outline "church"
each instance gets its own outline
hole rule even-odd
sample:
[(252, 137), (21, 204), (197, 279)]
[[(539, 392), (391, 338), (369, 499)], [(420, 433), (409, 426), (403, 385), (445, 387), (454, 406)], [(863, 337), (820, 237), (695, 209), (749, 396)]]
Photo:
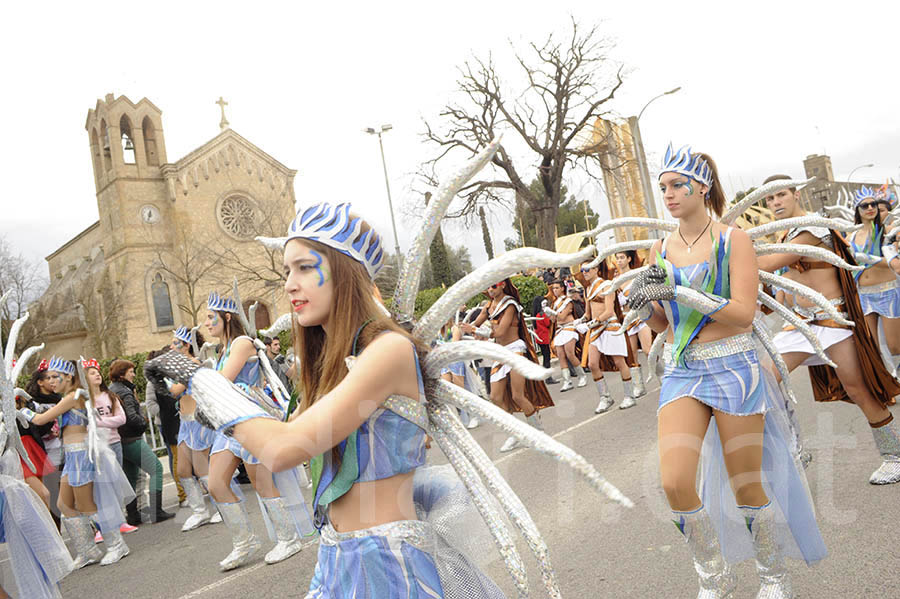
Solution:
[(266, 249), (253, 239), (256, 235), (282, 236), (294, 214), (293, 171), (232, 130), (225, 117), (223, 99), (220, 134), (173, 162), (167, 156), (161, 110), (145, 97), (136, 103), (125, 96), (107, 95), (88, 111), (85, 126), (95, 181), (98, 220), (46, 257), (49, 270), (49, 288), (30, 308), (33, 339), (47, 345), (42, 355), (112, 357), (157, 349), (171, 341), (173, 328), (204, 324), (207, 294), (213, 290), (230, 295), (235, 277), (239, 280), (240, 297), (245, 309), (257, 301), (256, 326), (261, 329), (290, 308), (283, 290), (280, 253)]

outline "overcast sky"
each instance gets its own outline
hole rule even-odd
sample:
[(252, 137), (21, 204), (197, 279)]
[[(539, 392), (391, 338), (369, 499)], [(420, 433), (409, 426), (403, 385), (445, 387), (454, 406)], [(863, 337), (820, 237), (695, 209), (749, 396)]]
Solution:
[[(413, 173), (435, 150), (421, 141), (422, 118), (433, 119), (453, 93), (459, 64), (471, 56), (492, 53), (511, 82), (516, 80), (509, 42), (521, 47), (552, 32), (568, 32), (570, 15), (586, 26), (599, 22), (616, 45), (609, 56), (630, 71), (611, 108), (621, 115), (636, 114), (652, 96), (680, 85), (682, 91), (656, 101), (640, 119), (645, 146), (654, 165), (669, 140), (709, 152), (716, 160), (728, 194), (754, 184), (775, 171), (801, 176), (803, 157), (827, 151), (839, 180), (860, 164), (874, 163), (876, 167), (857, 170), (854, 180), (877, 182), (900, 177), (900, 85), (897, 78), (899, 5), (885, 2), (605, 2), (460, 2), (437, 3), (305, 3), (187, 2), (59, 4), (19, 3), (3, 6), (0, 46), (4, 60), (2, 164), (6, 175), (0, 235), (28, 257), (42, 259), (98, 218), (85, 118), (88, 109), (107, 93), (124, 94), (135, 102), (145, 96), (162, 110), (168, 158), (172, 163), (219, 133), (217, 97), (225, 96), (231, 128), (297, 172), (295, 189), (298, 201), (350, 200), (393, 245), (377, 140), (361, 129), (386, 123), (394, 125), (384, 141), (402, 248), (407, 249), (414, 224), (397, 205), (418, 201)], [(476, 265), (485, 259), (480, 233), (453, 224), (443, 227), (448, 243), (469, 246)], [(598, 188), (575, 181), (570, 188), (600, 213), (609, 212)], [(493, 217), (495, 248), (511, 233), (500, 213)], [(520, 172), (529, 173), (529, 157), (522, 155)]]

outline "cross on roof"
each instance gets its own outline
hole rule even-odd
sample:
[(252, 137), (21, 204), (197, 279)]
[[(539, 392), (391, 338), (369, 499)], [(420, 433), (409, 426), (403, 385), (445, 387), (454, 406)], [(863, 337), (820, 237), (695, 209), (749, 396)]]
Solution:
[(221, 95), (216, 104), (220, 106), (221, 112), (221, 119), (219, 125), (221, 130), (223, 130), (229, 126), (229, 123), (225, 115), (225, 107), (229, 103), (222, 98)]

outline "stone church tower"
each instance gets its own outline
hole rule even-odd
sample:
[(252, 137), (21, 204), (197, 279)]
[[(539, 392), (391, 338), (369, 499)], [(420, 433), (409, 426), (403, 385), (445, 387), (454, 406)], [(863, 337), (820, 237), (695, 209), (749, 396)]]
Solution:
[(85, 121), (95, 182), (98, 221), (47, 257), (51, 286), (31, 311), (41, 317), (35, 323), (38, 338), (47, 344), (46, 353), (72, 357), (81, 354), (105, 358), (158, 348), (171, 339), (174, 327), (204, 323), (205, 299), (210, 289), (230, 294), (233, 277), (240, 279), (241, 297), (246, 305), (258, 301), (257, 323), (260, 328), (288, 309), (279, 276), (281, 260), (252, 239), (257, 235), (282, 235), (294, 213), (293, 177), (297, 174), (227, 127), (224, 117), (219, 135), (175, 162), (168, 162), (161, 110), (145, 97), (135, 104), (125, 96), (108, 95), (89, 110)]

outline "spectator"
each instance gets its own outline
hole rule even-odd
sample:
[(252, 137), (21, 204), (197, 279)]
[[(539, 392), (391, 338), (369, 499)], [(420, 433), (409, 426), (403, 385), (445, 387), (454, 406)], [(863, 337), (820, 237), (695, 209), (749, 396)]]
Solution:
[[(178, 443), (177, 439), (181, 421), (178, 408), (177, 401), (165, 388), (157, 390), (151, 382), (147, 381), (145, 393), (145, 405), (149, 416), (156, 419), (159, 424), (160, 433), (167, 450), (170, 473), (175, 482), (178, 494), (179, 504), (186, 502), (187, 498), (179, 478), (176, 474), (178, 465), (177, 447)], [(159, 350), (155, 350), (149, 354), (148, 359), (152, 359), (170, 350), (170, 346), (166, 345)]]
[[(140, 405), (134, 393), (135, 364), (127, 360), (117, 359), (110, 365), (111, 391), (119, 396), (126, 415), (126, 420), (120, 428), (119, 433), (122, 439), (123, 461), (123, 469), (132, 488), (136, 488), (139, 468), (150, 476), (150, 522), (157, 523), (171, 518), (175, 515), (162, 510), (162, 467), (157, 457), (143, 439), (143, 435), (148, 425), (142, 414)], [(136, 497), (126, 508), (128, 523), (135, 527), (141, 521)]]
[(288, 367), (285, 358), (280, 352), (281, 349), (279, 337), (272, 338), (267, 336), (262, 339), (266, 347), (266, 354), (270, 361), (273, 369), (281, 381), (288, 393), (292, 393), (292, 385), (287, 372)]
[(557, 276), (552, 268), (548, 268), (541, 273), (540, 277), (545, 284), (549, 286), (557, 277)]
[[(551, 321), (549, 317), (544, 313), (542, 304), (545, 298), (542, 296), (535, 296), (532, 301), (531, 312), (536, 319), (534, 322), (534, 328), (536, 336), (536, 342), (542, 355), (542, 360), (544, 368), (550, 368), (551, 359), (550, 354), (550, 331)], [(549, 376), (545, 381), (546, 384), (556, 384), (558, 381)]]

